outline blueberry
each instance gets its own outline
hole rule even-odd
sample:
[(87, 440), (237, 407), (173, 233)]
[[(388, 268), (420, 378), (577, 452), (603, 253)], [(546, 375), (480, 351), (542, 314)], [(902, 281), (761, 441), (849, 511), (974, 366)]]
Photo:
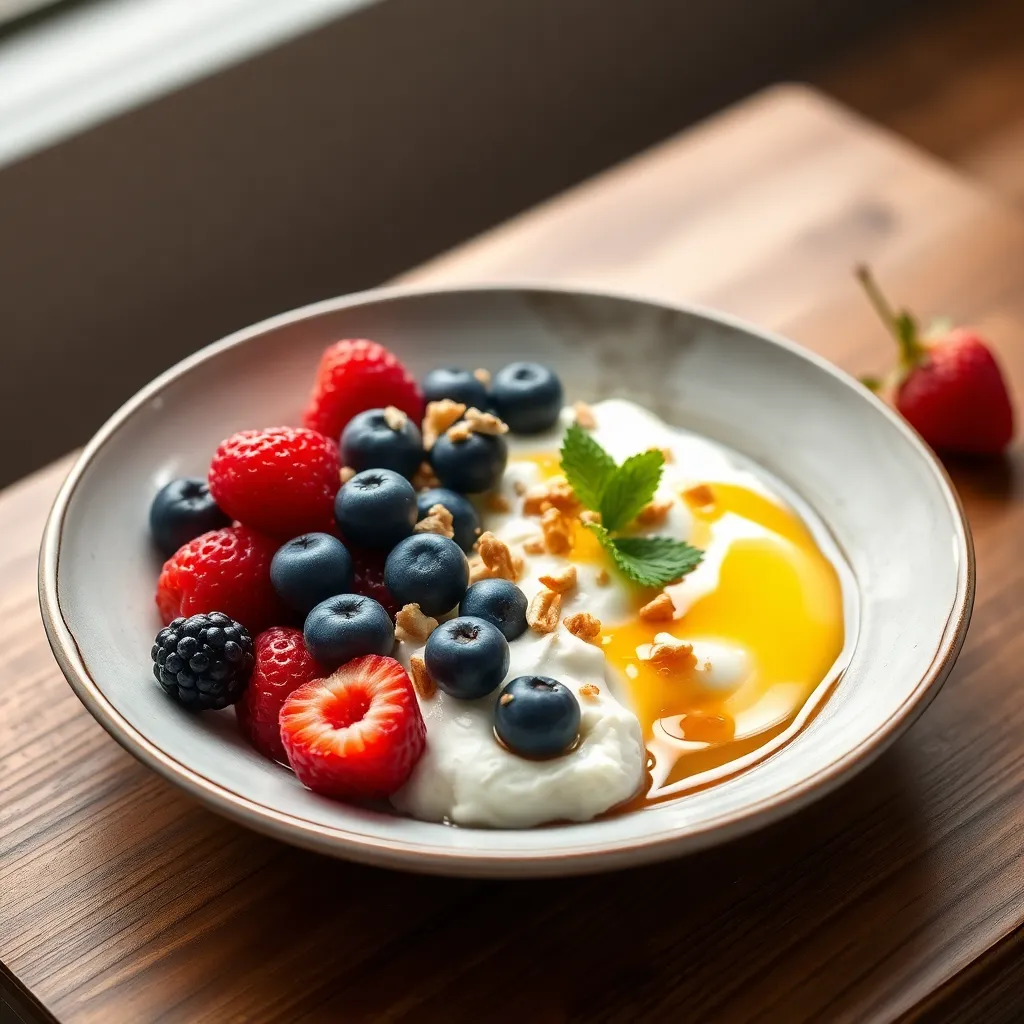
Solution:
[(425, 615), (439, 616), (454, 608), (465, 594), (468, 583), (468, 565), (463, 551), (453, 540), (437, 534), (421, 533), (402, 540), (390, 553), (385, 563), (384, 578), (385, 585), (399, 605), (417, 602)]
[(580, 708), (576, 698), (566, 686), (552, 678), (541, 676), (521, 676), (510, 681), (495, 704), (494, 725), (496, 734), (503, 744), (514, 753), (531, 758), (552, 758), (564, 753), (574, 742), (578, 734), (581, 716)]
[(488, 404), (487, 388), (470, 371), (458, 368), (449, 367), (432, 370), (425, 377), (422, 385), (424, 397), (427, 402), (449, 399), (484, 411)]
[(303, 633), (306, 646), (313, 658), (326, 669), (334, 669), (356, 657), (370, 654), (391, 655), (394, 645), (394, 625), (389, 615), (379, 603), (368, 597), (352, 594), (344, 594), (329, 598), (315, 606), (306, 617)]
[(469, 587), (459, 606), (459, 615), (483, 618), (496, 626), (509, 641), (515, 640), (527, 630), (526, 614), (528, 603), (525, 594), (512, 582), (502, 579), (483, 579)]
[(480, 517), (474, 505), (463, 495), (445, 488), (432, 488), (419, 493), (417, 498), (418, 510), (418, 518), (421, 520), (427, 516), (431, 507), (436, 504), (444, 506), (452, 516), (455, 542), (467, 553), (471, 551), (480, 534)]
[(230, 520), (219, 508), (213, 500), (206, 482), (197, 478), (180, 478), (167, 483), (157, 494), (150, 507), (150, 530), (157, 547), (166, 557), (170, 557), (182, 546), (203, 533), (230, 525)]
[(358, 471), (377, 468), (389, 469), (411, 479), (425, 458), (420, 431), (417, 425), (403, 413), (397, 411), (387, 412), (383, 409), (370, 409), (356, 415), (345, 427), (340, 440), (342, 464)]
[(335, 516), (343, 536), (354, 544), (370, 548), (389, 549), (412, 533), (417, 514), (416, 492), (409, 481), (395, 471), (386, 469), (371, 469), (359, 473), (340, 488), (335, 501)]
[(537, 433), (552, 427), (557, 420), (563, 404), (563, 389), (559, 379), (552, 370), (542, 364), (527, 362), (516, 362), (504, 367), (495, 374), (491, 388), (491, 404), (501, 419), (505, 421), (512, 432), (526, 434)]
[(454, 698), (469, 700), (485, 696), (498, 687), (508, 671), (510, 655), (507, 641), (497, 627), (484, 619), (466, 616), (452, 619), (439, 625), (429, 636), (424, 653), (424, 659), (427, 670), (440, 689)]
[(326, 533), (309, 533), (294, 538), (278, 549), (271, 562), (270, 577), (275, 590), (285, 603), (296, 611), (306, 615), (316, 604), (330, 597), (351, 591), (354, 573), (352, 558), (340, 540)]
[(431, 450), (431, 463), (437, 476), (445, 488), (464, 493), (480, 493), (494, 488), (500, 481), (507, 462), (508, 452), (505, 437), (473, 432), (464, 440), (454, 441), (445, 434), (438, 439)]

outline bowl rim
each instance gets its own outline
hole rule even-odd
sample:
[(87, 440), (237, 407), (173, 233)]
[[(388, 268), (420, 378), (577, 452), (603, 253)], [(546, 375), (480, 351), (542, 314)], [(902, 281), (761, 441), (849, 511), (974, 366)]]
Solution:
[[(734, 316), (691, 303), (678, 303), (632, 291), (554, 285), (550, 283), (518, 280), (457, 286), (394, 285), (367, 290), (313, 303), (262, 320), (205, 346), (158, 375), (117, 409), (83, 448), (57, 493), (44, 528), (38, 563), (38, 596), (45, 633), (58, 665), (81, 702), (106, 731), (134, 757), (211, 808), (248, 827), (296, 845), (366, 863), (425, 872), (467, 876), (556, 875), (585, 873), (657, 860), (699, 849), (753, 830), (793, 812), (837, 787), (851, 772), (865, 767), (915, 722), (941, 688), (962, 647), (970, 621), (976, 588), (974, 543), (963, 505), (941, 461), (903, 418), (844, 371), (819, 354)], [(739, 812), (727, 812), (691, 827), (654, 831), (644, 837), (588, 843), (556, 852), (464, 848), (385, 839), (313, 822), (243, 797), (168, 755), (120, 714), (88, 673), (80, 648), (61, 610), (57, 584), (63, 529), (70, 502), (93, 459), (139, 408), (198, 365), (271, 330), (306, 319), (369, 303), (422, 296), (490, 293), (542, 293), (633, 302), (703, 318), (746, 333), (808, 361), (846, 386), (855, 389), (900, 433), (935, 476), (953, 523), (957, 553), (957, 591), (937, 649), (926, 671), (882, 726), (859, 743), (782, 793), (756, 801)]]

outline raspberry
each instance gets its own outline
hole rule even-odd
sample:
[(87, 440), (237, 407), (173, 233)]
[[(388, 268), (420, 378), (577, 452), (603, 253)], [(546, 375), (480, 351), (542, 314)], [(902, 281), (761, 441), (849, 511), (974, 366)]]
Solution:
[(401, 664), (392, 658), (373, 654), (351, 660), (330, 676), (304, 684), (293, 692), (280, 711), (281, 739), (291, 765), (300, 782), (313, 791), (337, 798), (380, 798), (389, 796), (405, 783), (426, 746), (426, 728), (412, 684)]
[(340, 463), (337, 443), (319, 433), (302, 428), (279, 427), (258, 431), (242, 431), (223, 441), (212, 459), (209, 475), (210, 490), (219, 507), (231, 517), (250, 527), (286, 540), (303, 533), (329, 530), (333, 525), (333, 502), (340, 485)]
[(394, 355), (376, 342), (362, 339), (338, 341), (326, 349), (321, 358), (312, 392), (303, 419), (306, 426), (332, 438), (339, 438), (345, 426), (357, 414), (365, 410), (394, 406), (406, 413), (416, 424), (420, 423), (423, 413), (423, 398), (418, 384)]
[(151, 653), (155, 677), (165, 692), (191, 710), (221, 709), (238, 700), (242, 695), (253, 668), (253, 645), (250, 635), (244, 626), (222, 613), (214, 613), (175, 619), (157, 634)]
[(388, 552), (355, 547), (349, 544), (348, 548), (353, 561), (354, 571), (353, 593), (371, 598), (383, 606), (393, 620), (400, 607), (388, 589), (384, 581), (384, 569)]
[(255, 644), (255, 666), (249, 684), (242, 698), (236, 705), (236, 716), (240, 729), (256, 750), (267, 757), (283, 763), (288, 761), (280, 736), (279, 714), (282, 706), (293, 691), (303, 684), (326, 674), (306, 650), (301, 630), (288, 627), (274, 627), (258, 635)]
[(272, 625), (288, 621), (288, 613), (274, 590), (270, 578), (270, 562), (278, 546), (277, 541), (243, 526), (231, 526), (203, 534), (179, 549), (164, 565), (158, 583), (156, 599), (163, 623), (168, 624), (178, 617), (220, 611), (241, 623), (253, 634)]

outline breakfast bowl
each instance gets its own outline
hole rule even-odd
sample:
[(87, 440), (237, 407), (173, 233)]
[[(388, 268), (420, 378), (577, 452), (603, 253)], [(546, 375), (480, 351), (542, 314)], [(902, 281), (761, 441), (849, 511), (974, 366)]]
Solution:
[[(927, 706), (951, 670), (967, 631), (974, 594), (973, 549), (963, 511), (940, 463), (900, 418), (843, 372), (797, 346), (720, 314), (613, 295), (513, 286), (449, 290), (383, 289), (307, 306), (236, 333), (174, 366), (130, 399), (90, 441), (58, 494), (44, 533), (39, 566), (40, 603), (47, 636), (62, 671), (89, 712), (130, 753), (207, 806), (253, 829), (323, 853), (387, 867), (463, 876), (543, 876), (614, 869), (684, 854), (762, 826), (829, 792), (889, 746)], [(509, 499), (492, 496), (497, 535), (513, 537), (508, 503), (531, 488), (569, 423), (597, 409), (595, 437), (620, 459), (646, 449), (663, 451), (665, 480), (719, 479), (722, 473), (771, 505), (767, 518), (806, 549), (800, 570), (814, 575), (803, 618), (775, 620), (778, 578), (754, 567), (731, 590), (731, 615), (765, 635), (774, 655), (773, 699), (788, 693), (790, 703), (759, 721), (756, 742), (724, 744), (728, 757), (705, 757), (715, 741), (687, 742), (685, 714), (643, 720), (643, 742), (629, 703), (646, 699), (636, 687), (614, 700), (589, 684), (577, 688), (584, 721), (573, 756), (581, 762), (594, 753), (587, 722), (627, 722), (616, 735), (638, 761), (643, 791), (594, 803), (594, 789), (615, 784), (607, 774), (579, 775), (568, 798), (561, 782), (498, 744), (475, 700), (447, 719), (446, 734), (427, 710), (427, 763), (391, 804), (337, 801), (305, 788), (288, 768), (258, 754), (238, 732), (233, 709), (196, 713), (174, 704), (153, 681), (148, 653), (162, 624), (153, 596), (161, 564), (147, 530), (150, 501), (161, 486), (181, 475), (204, 477), (218, 443), (239, 430), (299, 422), (322, 351), (341, 338), (373, 338), (393, 351), (417, 378), (440, 365), (494, 370), (516, 359), (552, 367), (577, 412), (566, 411), (548, 440), (520, 439), (511, 446), (512, 461), (535, 475), (510, 479)], [(624, 674), (643, 683), (642, 658), (683, 646), (691, 668), (711, 676), (743, 658), (712, 643), (682, 645), (652, 627), (649, 644), (631, 644)], [(487, 771), (468, 792), (436, 753), (455, 729), (480, 720), (474, 746), (491, 742)], [(534, 788), (535, 807), (502, 816), (518, 797), (501, 775), (515, 770)], [(709, 576), (706, 563), (672, 593), (677, 620), (685, 621), (699, 573)], [(698, 769), (670, 774), (664, 751), (702, 754)], [(592, 559), (579, 576), (606, 585), (608, 574)], [(581, 636), (568, 637), (616, 650), (615, 636)], [(625, 589), (612, 584), (600, 607), (610, 608)], [(549, 663), (512, 658), (533, 672)], [(705, 488), (679, 485), (691, 499)]]

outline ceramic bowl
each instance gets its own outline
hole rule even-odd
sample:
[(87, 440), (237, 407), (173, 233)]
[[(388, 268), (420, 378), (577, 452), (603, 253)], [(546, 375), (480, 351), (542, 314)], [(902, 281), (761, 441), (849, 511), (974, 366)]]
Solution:
[[(939, 462), (899, 418), (844, 373), (794, 345), (717, 314), (614, 296), (529, 288), (487, 288), (442, 291), (382, 290), (321, 303), (266, 321), (206, 348), (154, 380), (116, 413), (86, 447), (56, 499), (43, 539), (39, 574), (41, 606), (51, 647), (72, 688), (103, 727), (134, 756), (207, 805), (244, 824), (300, 846), (379, 865), (456, 875), (511, 876), (567, 874), (615, 868), (682, 854), (766, 824), (834, 788), (891, 744), (929, 703), (951, 669), (967, 630), (974, 589), (972, 544), (959, 503)], [(303, 789), (289, 771), (260, 757), (238, 736), (231, 711), (194, 716), (167, 701), (150, 675), (149, 648), (159, 624), (152, 597), (159, 564), (147, 537), (147, 507), (158, 485), (182, 474), (204, 475), (215, 444), (238, 429), (298, 420), (323, 346), (341, 337), (373, 337), (393, 349), (417, 375), (439, 364), (497, 367), (514, 358), (541, 360), (557, 368), (572, 398), (624, 397), (637, 401), (675, 425), (694, 430), (749, 456), (798, 494), (827, 526), (851, 568), (859, 628), (847, 668), (824, 707), (781, 750), (722, 783), (646, 809), (587, 823), (515, 831), (453, 828), (331, 802)]]

